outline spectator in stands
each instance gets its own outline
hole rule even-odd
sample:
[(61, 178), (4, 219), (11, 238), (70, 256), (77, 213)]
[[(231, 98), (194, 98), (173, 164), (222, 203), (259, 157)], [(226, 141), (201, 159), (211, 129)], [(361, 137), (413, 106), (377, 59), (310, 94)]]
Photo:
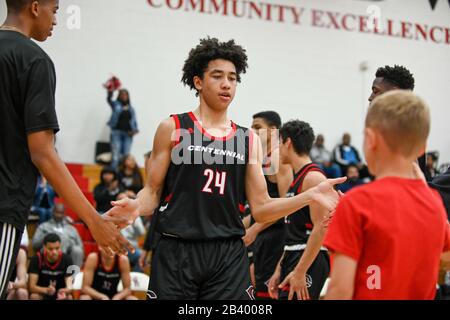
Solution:
[(310, 154), (311, 160), (315, 163), (319, 164), (324, 171), (328, 178), (336, 178), (341, 177), (342, 173), (340, 167), (336, 163), (332, 162), (332, 156), (330, 151), (325, 148), (324, 143), (324, 137), (321, 133), (317, 137), (315, 142), (311, 150)]
[(44, 176), (39, 176), (32, 207), (31, 208), (31, 212), (35, 213), (35, 214), (39, 215), (39, 223), (47, 222), (51, 217), (54, 205), (54, 200), (56, 196), (56, 193), (51, 185), (49, 184)]
[[(137, 300), (137, 298), (132, 295), (131, 288), (130, 266), (128, 257), (124, 255), (116, 255), (112, 257), (104, 253), (101, 249), (100, 254), (96, 252), (91, 253), (87, 258), (84, 269), (83, 278), (82, 295), (80, 296), (80, 300)], [(123, 290), (118, 293), (118, 285), (121, 280), (122, 282)]]
[(15, 267), (12, 275), (9, 281), (6, 298), (8, 300), (28, 300), (28, 296), (29, 296), (28, 292), (27, 279), (27, 253), (25, 249), (21, 246), (17, 257)]
[[(145, 235), (146, 230), (142, 221), (141, 217), (138, 217), (133, 224), (121, 230), (122, 235), (128, 240), (135, 249), (135, 251), (133, 254), (130, 250), (128, 253), (128, 256), (132, 270), (138, 272), (142, 272), (143, 270), (140, 265), (139, 259), (140, 259), (142, 253), (139, 245), (139, 241), (141, 237)], [(133, 198), (137, 196), (135, 194), (134, 196), (124, 193), (122, 193), (117, 196), (117, 200), (121, 200), (128, 197)]]
[(44, 245), (42, 249), (38, 251), (36, 256), (32, 257), (30, 263), (28, 271), (29, 275), (29, 280), (30, 300), (72, 300), (71, 294), (72, 280), (69, 273), (71, 270), (72, 262), (69, 256), (63, 253), (61, 249), (61, 239), (57, 234), (51, 233), (44, 238)]
[(118, 194), (124, 191), (123, 187), (121, 186), (117, 177), (117, 173), (113, 168), (109, 167), (105, 167), (101, 172), (101, 180), (99, 184), (94, 188), (94, 198), (96, 202), (96, 208), (99, 213), (103, 214), (111, 208), (111, 201), (115, 200)]
[(114, 91), (108, 89), (107, 100), (108, 103), (112, 109), (112, 114), (108, 123), (111, 129), (111, 146), (112, 158), (111, 167), (116, 170), (120, 159), (124, 156), (130, 153), (133, 136), (138, 133), (137, 120), (134, 108), (132, 107), (128, 90), (124, 89), (120, 89), (118, 93), (117, 100), (113, 101), (112, 99)]
[(122, 160), (119, 168), (118, 177), (120, 183), (126, 190), (130, 190), (137, 194), (143, 187), (143, 179), (139, 168), (134, 157), (131, 155), (126, 155)]
[(364, 182), (360, 179), (358, 167), (354, 165), (349, 165), (347, 168), (347, 174), (346, 172), (347, 179), (344, 183), (337, 186), (337, 189), (344, 193), (345, 193), (355, 187), (364, 184)]
[(342, 139), (342, 143), (337, 146), (334, 150), (334, 158), (341, 168), (341, 172), (347, 172), (347, 167), (350, 165), (354, 165), (358, 167), (359, 173), (361, 178), (366, 178), (370, 176), (366, 165), (362, 162), (359, 151), (355, 147), (351, 145), (351, 136), (349, 133), (345, 133)]
[(436, 153), (434, 152), (430, 152), (426, 154), (426, 164), (425, 177), (427, 181), (432, 181), (434, 177), (438, 174), (436, 167), (438, 158)]
[(50, 234), (57, 234), (61, 240), (61, 249), (63, 253), (71, 257), (74, 265), (81, 267), (84, 257), (83, 243), (76, 229), (70, 224), (68, 222), (65, 215), (65, 208), (63, 204), (56, 204), (54, 208), (52, 219), (40, 225), (37, 229), (32, 241), (33, 250), (37, 251), (42, 247), (45, 237)]

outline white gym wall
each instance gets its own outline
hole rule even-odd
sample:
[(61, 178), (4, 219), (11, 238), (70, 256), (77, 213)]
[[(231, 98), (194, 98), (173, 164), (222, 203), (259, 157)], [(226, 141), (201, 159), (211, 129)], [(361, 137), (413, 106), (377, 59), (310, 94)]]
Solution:
[[(171, 114), (194, 109), (198, 105), (194, 94), (180, 84), (181, 69), (190, 49), (197, 44), (199, 39), (208, 35), (225, 40), (233, 38), (247, 49), (250, 67), (238, 88), (238, 93), (230, 109), (230, 117), (238, 123), (247, 126), (251, 124), (251, 115), (259, 111), (272, 109), (279, 112), (284, 120), (298, 118), (310, 122), (317, 133), (325, 133), (327, 148), (332, 149), (346, 130), (352, 134), (354, 145), (361, 149), (363, 122), (375, 72), (378, 66), (400, 64), (410, 69), (416, 78), (416, 92), (429, 103), (432, 114), (432, 128), (428, 149), (441, 151), (440, 162), (450, 162), (450, 47), (444, 28), (450, 28), (450, 3), (446, 0), (439, 0), (433, 11), (428, 0), (389, 0), (379, 1), (345, 0), (266, 0), (261, 2), (304, 9), (299, 24), (295, 24), (294, 15), (287, 8), (284, 13), (284, 22), (268, 21), (255, 17), (238, 18), (232, 15), (199, 13), (201, 0), (152, 0), (158, 8), (151, 6), (147, 0), (61, 0), (57, 26), (52, 38), (41, 45), (53, 59), (57, 70), (57, 110), (62, 131), (58, 134), (57, 148), (66, 162), (93, 163), (96, 140), (108, 140), (109, 130), (106, 125), (110, 112), (102, 84), (112, 74), (116, 75), (130, 91), (131, 100), (137, 111), (140, 133), (134, 140), (132, 152), (142, 166), (143, 154), (152, 148), (152, 140), (158, 123)], [(367, 8), (372, 5), (378, 6), (381, 21), (391, 20), (397, 33), (401, 22), (439, 27), (434, 34), (434, 38), (412, 40), (353, 31), (314, 27), (312, 19), (313, 10), (324, 12), (318, 23), (327, 25), (331, 22), (326, 12), (338, 14), (370, 15), (377, 14), (377, 8)], [(6, 17), (5, 0), (0, 0), (0, 22)], [(167, 1), (173, 8), (180, 2), (187, 3), (177, 10), (168, 8)], [(349, 19), (350, 28), (357, 27), (357, 23)], [(199, 4), (194, 11), (188, 1)], [(206, 9), (214, 0), (204, 0)], [(278, 18), (278, 11), (272, 11), (273, 19)]]

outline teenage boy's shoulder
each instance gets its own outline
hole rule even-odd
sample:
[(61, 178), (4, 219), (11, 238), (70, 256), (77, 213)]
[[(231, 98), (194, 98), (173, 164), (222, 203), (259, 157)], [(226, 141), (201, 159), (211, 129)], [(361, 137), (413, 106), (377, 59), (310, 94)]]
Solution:
[(10, 50), (17, 56), (21, 56), (27, 60), (33, 60), (40, 59), (51, 60), (45, 51), (37, 44), (32, 40), (24, 35), (18, 32), (12, 31), (0, 31), (0, 40), (2, 44), (4, 50)]

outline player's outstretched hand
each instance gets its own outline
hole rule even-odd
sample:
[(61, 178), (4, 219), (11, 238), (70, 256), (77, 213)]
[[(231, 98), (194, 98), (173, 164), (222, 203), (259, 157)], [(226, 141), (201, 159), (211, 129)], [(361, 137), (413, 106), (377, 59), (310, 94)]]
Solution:
[(109, 221), (114, 223), (120, 230), (134, 223), (135, 219), (139, 217), (140, 213), (139, 208), (140, 208), (138, 200), (127, 198), (117, 201), (113, 201), (110, 203), (114, 206), (109, 211), (104, 214), (104, 218)]
[(341, 197), (341, 195), (334, 188), (334, 186), (343, 183), (348, 179), (345, 177), (341, 177), (343, 178), (329, 179), (325, 180), (315, 187), (308, 190), (311, 194), (312, 200), (325, 208), (330, 211), (334, 211)]
[(134, 248), (123, 236), (118, 228), (114, 223), (110, 221), (104, 216), (99, 216), (99, 219), (93, 224), (89, 226), (91, 233), (97, 243), (108, 255), (112, 256), (115, 254), (122, 254), (126, 255), (129, 251), (134, 252)]

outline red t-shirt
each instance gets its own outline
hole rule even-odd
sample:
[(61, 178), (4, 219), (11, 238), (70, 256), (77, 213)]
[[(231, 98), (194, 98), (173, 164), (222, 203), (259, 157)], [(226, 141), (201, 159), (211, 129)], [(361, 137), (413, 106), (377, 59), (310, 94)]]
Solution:
[(437, 192), (429, 188), (423, 181), (393, 177), (388, 177), (354, 189), (345, 195), (341, 200), (328, 230), (324, 244), (331, 251), (345, 255), (357, 261), (357, 266), (353, 299), (381, 299), (385, 300), (396, 299), (434, 299), (436, 290), (441, 252), (450, 250), (450, 230), (442, 200)]

